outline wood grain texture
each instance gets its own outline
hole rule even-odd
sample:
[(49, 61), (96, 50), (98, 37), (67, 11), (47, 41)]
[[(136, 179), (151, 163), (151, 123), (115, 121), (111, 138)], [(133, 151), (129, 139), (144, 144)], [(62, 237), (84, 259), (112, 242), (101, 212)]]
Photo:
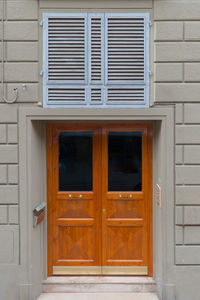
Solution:
[(52, 152), (52, 124), (48, 124), (46, 128), (46, 151), (47, 171), (47, 230), (47, 245), (48, 251), (47, 251), (48, 271), (48, 272), (49, 277), (52, 273), (52, 269), (53, 251), (52, 252), (53, 246), (52, 248), (53, 241), (51, 231), (53, 226), (53, 222), (52, 217), (53, 217), (52, 210), (53, 196), (52, 198), (53, 188), (53, 181), (52, 174), (53, 176), (52, 169), (52, 157), (53, 159)]
[[(148, 267), (148, 275), (152, 276), (153, 255), (152, 244), (152, 125), (148, 123), (143, 124), (125, 123), (107, 123), (103, 122), (87, 123), (76, 123), (53, 123), (47, 124), (47, 165), (48, 229), (48, 276), (52, 275), (53, 271), (53, 266), (57, 267), (84, 266), (96, 266), (121, 267), (129, 266)], [(79, 191), (59, 192), (58, 188), (59, 184), (58, 171), (58, 140), (59, 132), (75, 132), (85, 131), (93, 133), (93, 191), (85, 192)], [(123, 132), (142, 132), (142, 192), (108, 192), (108, 134), (110, 131)]]
[[(150, 199), (149, 194), (151, 191), (148, 187), (148, 179), (150, 171), (152, 158), (149, 158), (148, 147), (148, 125), (144, 124), (110, 124), (102, 129), (102, 156), (103, 154), (102, 162), (103, 184), (102, 188), (103, 194), (102, 201), (104, 210), (104, 214), (102, 216), (102, 236), (104, 236), (104, 243), (102, 246), (102, 260), (103, 266), (148, 266), (149, 262), (149, 252), (153, 246), (149, 244), (150, 224), (151, 220), (149, 217), (148, 210), (150, 207), (149, 201)], [(108, 192), (108, 132), (142, 132), (142, 192), (136, 192), (132, 191), (128, 192)]]

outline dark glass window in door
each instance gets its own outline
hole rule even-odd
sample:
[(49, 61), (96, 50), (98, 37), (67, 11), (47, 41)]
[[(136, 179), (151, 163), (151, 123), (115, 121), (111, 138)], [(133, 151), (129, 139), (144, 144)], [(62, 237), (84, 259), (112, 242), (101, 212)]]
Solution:
[(61, 132), (59, 135), (59, 191), (92, 191), (92, 164), (92, 132)]
[(108, 191), (142, 191), (142, 132), (109, 132), (108, 137)]

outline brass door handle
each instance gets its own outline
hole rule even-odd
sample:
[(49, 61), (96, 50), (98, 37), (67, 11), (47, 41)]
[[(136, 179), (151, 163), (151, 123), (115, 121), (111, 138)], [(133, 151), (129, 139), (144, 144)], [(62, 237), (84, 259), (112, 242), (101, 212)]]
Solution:
[(132, 195), (130, 195), (126, 197), (120, 194), (119, 193), (119, 198), (124, 199), (128, 199), (132, 198)]
[(73, 194), (69, 194), (69, 198), (75, 199), (79, 199), (83, 197), (82, 196), (80, 193), (80, 195), (75, 197), (73, 196), (71, 195)]

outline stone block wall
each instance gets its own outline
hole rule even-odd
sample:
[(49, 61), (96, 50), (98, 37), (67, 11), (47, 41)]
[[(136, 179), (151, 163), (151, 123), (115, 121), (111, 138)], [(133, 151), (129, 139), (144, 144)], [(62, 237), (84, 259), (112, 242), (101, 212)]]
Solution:
[(200, 115), (196, 115), (200, 109), (200, 104), (192, 103), (186, 103), (182, 104), (183, 114), (182, 122), (176, 125), (176, 200), (176, 245), (177, 243), (176, 252), (176, 263), (189, 265), (196, 264), (200, 264), (200, 234), (199, 236), (200, 228), (200, 124)]
[[(13, 89), (18, 88), (19, 93), (17, 103), (33, 103), (38, 101), (38, 82), (39, 78), (38, 73), (38, 1), (8, 1), (0, 1), (0, 18), (4, 20), (0, 22), (0, 37), (1, 41), (0, 46), (0, 83), (1, 87), (0, 96), (0, 238), (1, 242), (0, 253), (0, 264), (6, 265), (19, 264), (19, 205), (18, 158), (18, 118), (17, 113), (18, 105), (14, 104), (5, 104), (4, 97), (10, 100), (13, 98)], [(22, 85), (25, 84), (26, 88)]]
[[(1, 2), (2, 12), (4, 12), (4, 24), (0, 26), (1, 34), (4, 39), (3, 48), (4, 46), (4, 68), (3, 72), (4, 90), (4, 94), (8, 99), (12, 99), (13, 95), (13, 89), (18, 87), (18, 96), (17, 103), (34, 103), (38, 101), (38, 90), (39, 72), (38, 67), (39, 53), (38, 42), (39, 34), (38, 17), (39, 13), (38, 8), (38, 0), (22, 1), (13, 1), (9, 0), (4, 2), (4, 8)], [(0, 97), (0, 102), (3, 102), (1, 98)]]
[[(39, 79), (38, 66), (38, 33), (39, 29), (38, 22), (38, 1), (14, 1), (0, 1), (0, 19), (4, 18), (0, 22), (0, 37), (1, 41), (0, 46), (0, 136), (0, 238), (1, 242), (0, 253), (0, 265), (18, 265), (20, 261), (19, 258), (19, 233), (20, 222), (19, 209), (19, 185), (18, 175), (19, 171), (18, 160), (18, 108), (23, 102), (32, 105), (38, 101), (38, 83)], [(12, 90), (18, 87), (18, 98), (16, 104), (6, 104), (3, 98), (12, 99), (14, 95)]]
[(175, 134), (175, 141), (176, 147), (175, 151), (176, 163), (175, 169), (176, 191), (175, 204), (176, 208), (175, 233), (176, 250), (175, 261), (177, 265), (200, 265), (200, 3), (197, 1), (154, 1), (155, 27), (155, 103), (166, 105), (171, 103), (175, 105), (175, 109), (176, 113), (175, 118), (176, 123)]
[(15, 264), (19, 263), (19, 229), (18, 196), (19, 191), (18, 186), (18, 134), (17, 115), (17, 111), (15, 105), (12, 107), (1, 103), (0, 108), (0, 239), (3, 246), (0, 251), (0, 263)]

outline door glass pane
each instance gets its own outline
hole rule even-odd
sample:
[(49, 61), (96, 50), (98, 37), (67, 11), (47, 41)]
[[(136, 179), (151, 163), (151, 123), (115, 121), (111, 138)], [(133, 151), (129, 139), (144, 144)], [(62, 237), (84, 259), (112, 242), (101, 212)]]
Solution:
[(59, 191), (92, 191), (92, 132), (61, 132), (59, 135)]
[(108, 191), (142, 191), (142, 132), (109, 132), (108, 137)]

